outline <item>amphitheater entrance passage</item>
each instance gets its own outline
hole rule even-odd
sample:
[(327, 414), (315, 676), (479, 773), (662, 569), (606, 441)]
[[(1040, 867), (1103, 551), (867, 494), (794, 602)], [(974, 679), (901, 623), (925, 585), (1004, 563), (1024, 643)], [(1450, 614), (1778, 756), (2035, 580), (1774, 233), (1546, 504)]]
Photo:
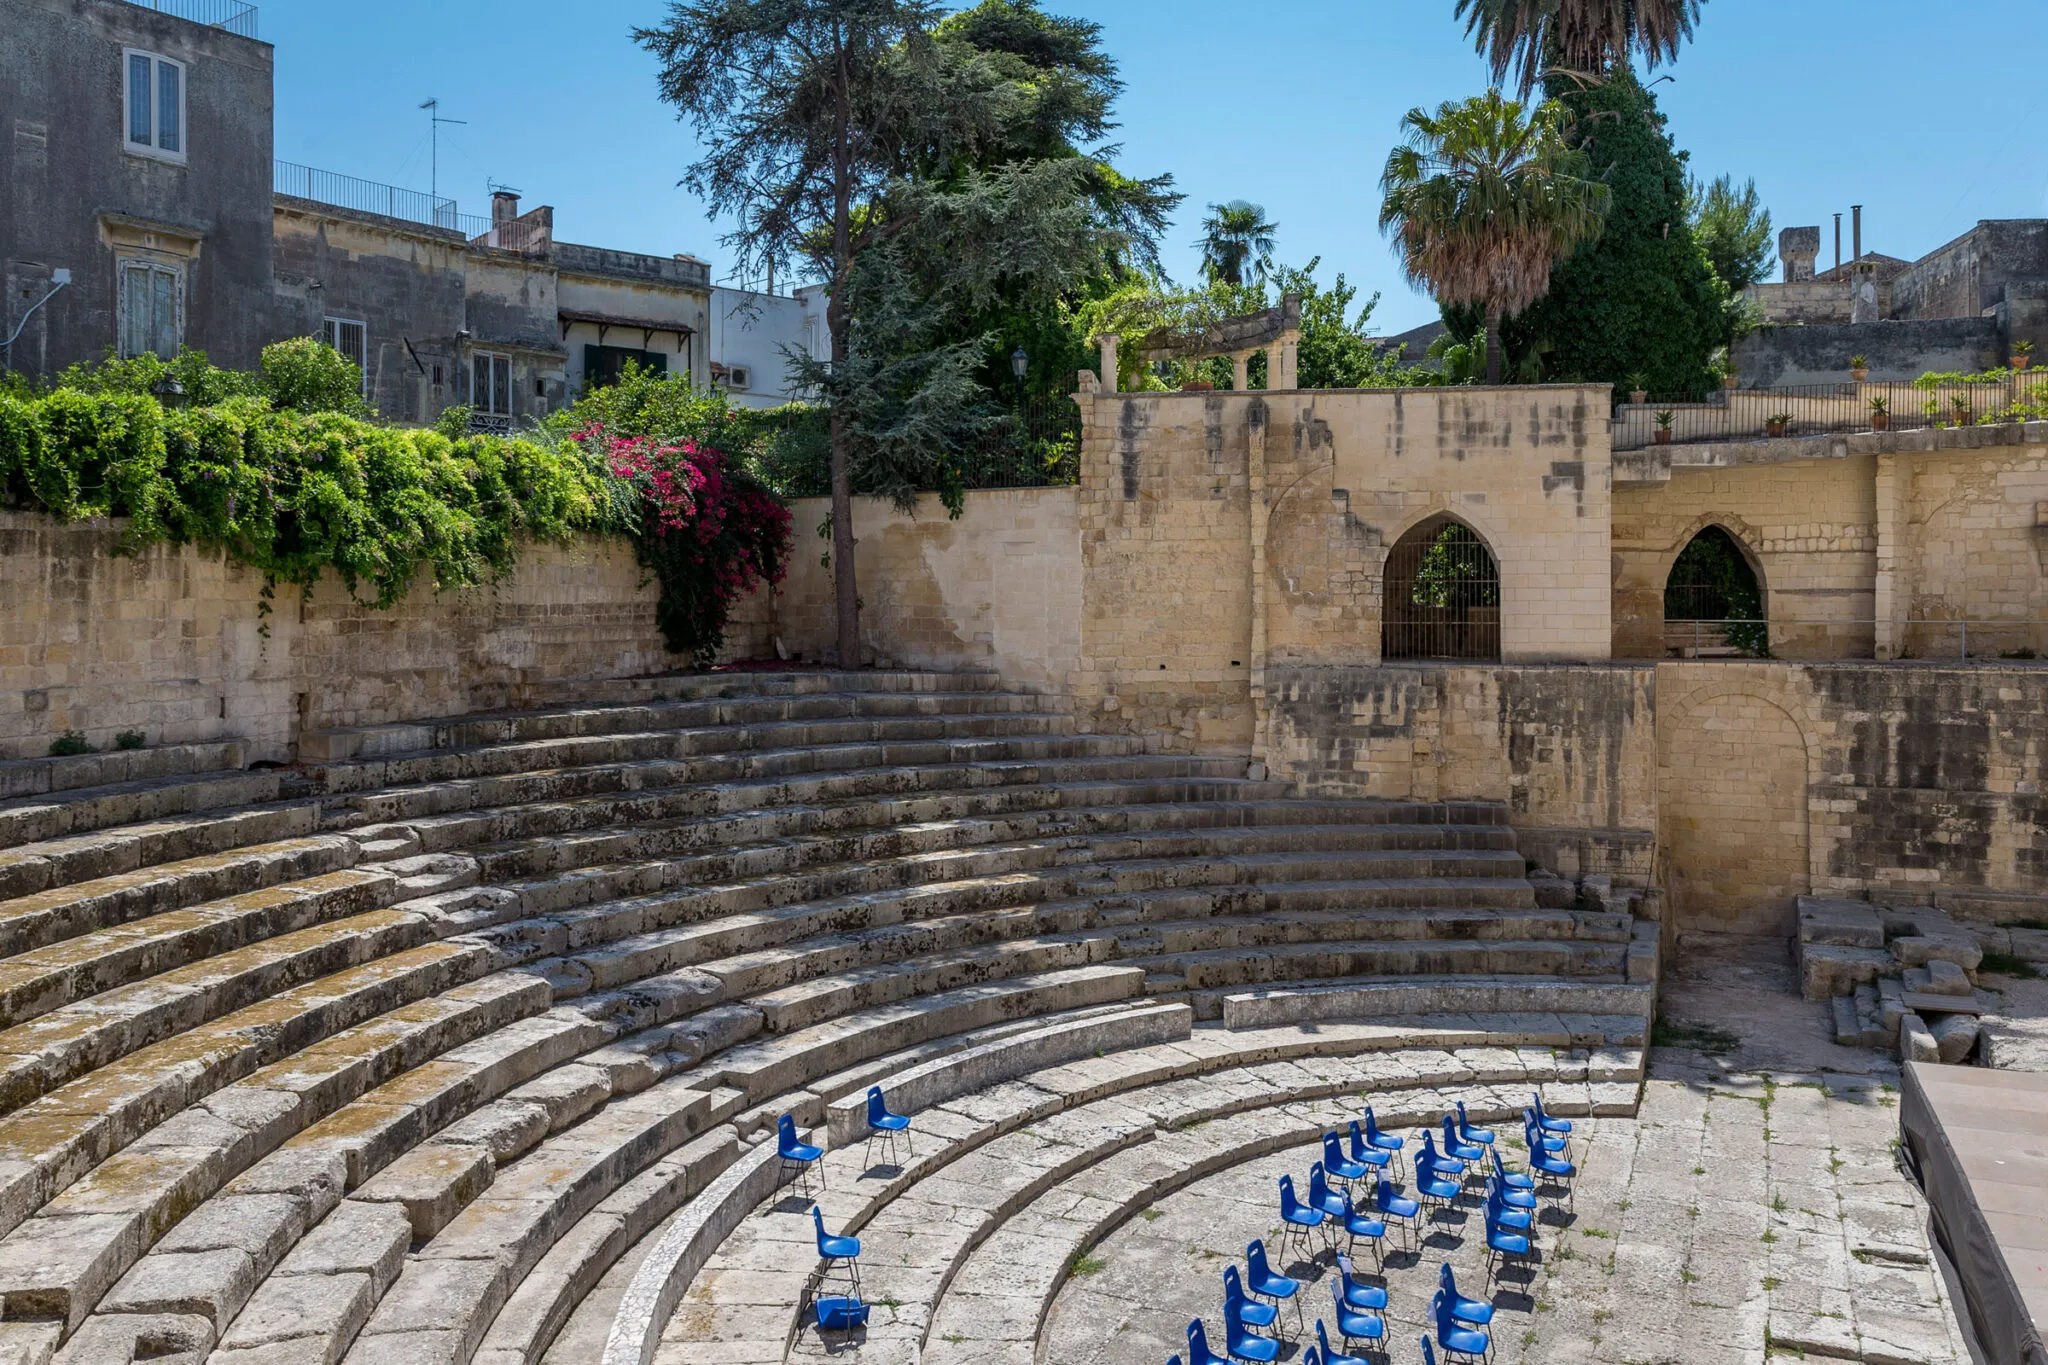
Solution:
[(1482, 539), (1469, 526), (1446, 515), (1423, 521), (1400, 538), (1388, 556), (1384, 578), (1382, 659), (1500, 660), (1500, 582), (1497, 561)]
[(1711, 525), (1702, 529), (1680, 552), (1667, 577), (1664, 596), (1665, 650), (1679, 657), (1705, 657), (1767, 654), (1769, 644), (1761, 582), (1739, 543), (1723, 527)]

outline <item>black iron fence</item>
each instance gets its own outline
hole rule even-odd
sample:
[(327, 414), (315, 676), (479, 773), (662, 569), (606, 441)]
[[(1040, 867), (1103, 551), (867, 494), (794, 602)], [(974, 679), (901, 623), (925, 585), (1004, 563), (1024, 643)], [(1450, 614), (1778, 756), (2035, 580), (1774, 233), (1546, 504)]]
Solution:
[(126, 0), (130, 4), (253, 39), (257, 37), (257, 6), (236, 0)]
[(1073, 400), (1064, 396), (1035, 398), (1015, 407), (968, 448), (941, 462), (941, 480), (958, 479), (956, 486), (972, 489), (1002, 489), (1069, 485), (1078, 482), (1081, 423), (1080, 410)]
[(1389, 553), (1383, 581), (1382, 658), (1491, 660), (1500, 658), (1500, 586), (1497, 562), (1478, 535), (1460, 522), (1437, 518), (1406, 533)]
[(354, 210), (462, 232), (472, 238), (490, 230), (489, 218), (459, 213), (455, 200), (279, 160), (274, 162), (273, 191), (278, 193)]
[(2048, 371), (2021, 370), (1978, 381), (1866, 382), (1726, 390), (1702, 402), (1620, 402), (1613, 417), (1612, 442), (1616, 451), (1635, 450), (1662, 443), (1680, 444), (1964, 426), (2026, 418), (2048, 405)]

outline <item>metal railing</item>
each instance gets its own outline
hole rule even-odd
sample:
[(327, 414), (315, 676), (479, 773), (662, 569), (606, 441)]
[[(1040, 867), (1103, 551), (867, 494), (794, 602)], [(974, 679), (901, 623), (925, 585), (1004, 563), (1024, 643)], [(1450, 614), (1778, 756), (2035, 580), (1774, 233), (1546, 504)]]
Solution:
[(2048, 370), (2014, 371), (1979, 382), (1945, 382), (1924, 386), (1911, 382), (1866, 382), (1728, 390), (1711, 396), (1704, 402), (1621, 402), (1613, 416), (1612, 449), (1632, 451), (1663, 443), (1680, 444), (1966, 426), (2017, 418), (2048, 403)]
[(490, 230), (489, 218), (458, 213), (455, 200), (279, 160), (274, 162), (273, 192), (349, 209), (462, 232), (468, 238)]
[(125, 0), (129, 4), (253, 39), (257, 37), (258, 7), (236, 0)]
[(1028, 399), (1021, 409), (1015, 408), (970, 447), (943, 462), (944, 470), (966, 489), (995, 489), (1058, 486), (1078, 483), (1081, 424), (1079, 407), (1065, 396)]
[(1873, 637), (1877, 626), (1889, 625), (1900, 628), (1892, 639), (1893, 659), (1972, 661), (1971, 632), (1975, 628), (1978, 661), (2048, 660), (2048, 618), (1823, 618), (1749, 617), (1718, 620), (1677, 620), (1666, 617), (1623, 620), (1620, 626), (1655, 624), (1661, 626), (1664, 649), (1691, 658), (1758, 657), (1756, 651), (1730, 641), (1746, 634), (1767, 640), (1774, 651), (1780, 644), (1796, 643), (1786, 632), (1789, 627), (1870, 628)]

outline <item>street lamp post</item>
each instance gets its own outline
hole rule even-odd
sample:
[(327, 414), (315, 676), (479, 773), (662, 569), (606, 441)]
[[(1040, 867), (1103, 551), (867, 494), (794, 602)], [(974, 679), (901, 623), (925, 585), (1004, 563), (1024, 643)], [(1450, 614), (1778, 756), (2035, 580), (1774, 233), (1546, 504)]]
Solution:
[(1024, 386), (1029, 364), (1029, 357), (1021, 343), (1011, 356), (1011, 364), (1016, 383), (1017, 393), (1017, 405), (1021, 415), (1024, 402)]

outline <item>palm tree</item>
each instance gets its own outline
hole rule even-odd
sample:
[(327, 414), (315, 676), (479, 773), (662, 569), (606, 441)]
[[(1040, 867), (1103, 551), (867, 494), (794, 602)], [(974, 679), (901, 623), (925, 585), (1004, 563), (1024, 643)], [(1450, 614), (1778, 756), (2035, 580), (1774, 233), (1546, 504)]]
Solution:
[(1703, 0), (1457, 0), (1455, 15), (1467, 21), (1467, 31), (1489, 63), (1494, 81), (1501, 82), (1513, 67), (1520, 93), (1526, 96), (1549, 67), (1560, 67), (1587, 80), (1598, 80), (1609, 64), (1627, 62), (1636, 51), (1644, 55), (1651, 66), (1676, 57), (1680, 45), (1691, 37)]
[(1210, 204), (1208, 217), (1203, 221), (1202, 270), (1210, 280), (1241, 287), (1245, 282), (1246, 265), (1254, 265), (1258, 279), (1262, 284), (1271, 268), (1278, 225), (1267, 220), (1262, 206), (1243, 200), (1233, 200), (1223, 204)]
[(1417, 107), (1403, 118), (1405, 141), (1390, 153), (1382, 179), (1381, 229), (1392, 233), (1408, 280), (1429, 290), (1443, 305), (1479, 307), (1486, 317), (1488, 384), (1500, 382), (1499, 328), (1502, 315), (1522, 312), (1547, 292), (1553, 264), (1599, 233), (1610, 201), (1607, 185), (1591, 178), (1584, 155), (1568, 147), (1559, 128), (1563, 113), (1553, 101), (1532, 109), (1495, 91), (1428, 111)]

